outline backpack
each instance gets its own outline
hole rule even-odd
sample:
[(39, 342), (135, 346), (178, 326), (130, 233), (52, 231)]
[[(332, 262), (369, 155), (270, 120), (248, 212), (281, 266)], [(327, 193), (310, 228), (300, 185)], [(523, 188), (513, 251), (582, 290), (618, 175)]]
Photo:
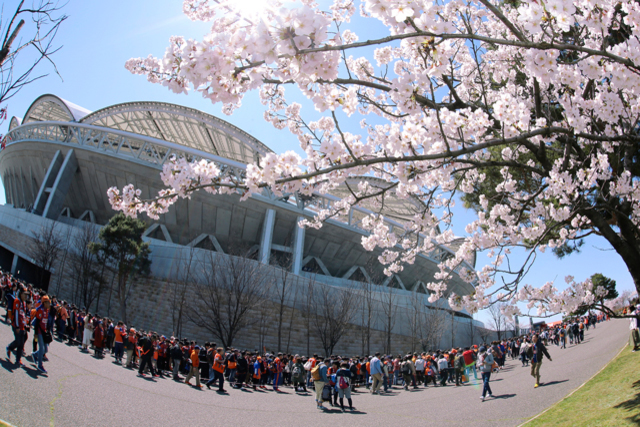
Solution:
[(295, 365), (292, 372), (293, 377), (297, 378), (301, 376), (302, 374), (302, 370), (301, 370), (299, 365)]
[(314, 381), (320, 381), (322, 378), (320, 371), (320, 365), (318, 364), (312, 369), (311, 370), (311, 375)]
[(328, 384), (324, 386), (322, 392), (322, 400), (325, 401), (331, 401), (331, 386), (329, 386)]
[(531, 345), (532, 346), (528, 346), (527, 351), (527, 357), (530, 359), (532, 359), (534, 354), (533, 351), (533, 346)]
[(349, 388), (349, 383), (347, 377), (343, 376), (340, 376), (338, 382), (338, 387), (341, 389), (345, 389)]
[(410, 375), (411, 373), (411, 369), (408, 362), (404, 362), (402, 365), (402, 374), (405, 374)]

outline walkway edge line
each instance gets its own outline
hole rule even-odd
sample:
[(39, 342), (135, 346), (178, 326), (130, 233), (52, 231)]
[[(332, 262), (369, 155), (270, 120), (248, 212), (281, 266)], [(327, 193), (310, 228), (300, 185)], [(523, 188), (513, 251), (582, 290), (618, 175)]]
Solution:
[(15, 426), (14, 425), (7, 422), (1, 419), (0, 418), (0, 423), (2, 423), (9, 427), (17, 427)]
[(535, 416), (521, 424), (517, 427), (523, 427), (527, 424), (536, 419), (550, 410), (571, 396), (585, 385), (601, 372), (616, 358), (621, 354), (624, 349), (628, 347), (628, 343), (625, 343), (623, 347), (618, 351), (614, 357), (605, 364), (602, 368), (586, 381), (581, 385), (572, 391), (567, 395), (559, 401), (549, 407)]

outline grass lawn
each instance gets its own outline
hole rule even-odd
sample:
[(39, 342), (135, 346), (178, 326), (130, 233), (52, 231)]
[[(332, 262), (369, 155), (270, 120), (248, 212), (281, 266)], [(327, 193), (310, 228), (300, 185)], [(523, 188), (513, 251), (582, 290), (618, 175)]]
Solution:
[(628, 346), (603, 370), (572, 395), (556, 404), (539, 417), (525, 424), (526, 427), (551, 426), (596, 426), (600, 427), (609, 426), (640, 426), (640, 351), (632, 353)]

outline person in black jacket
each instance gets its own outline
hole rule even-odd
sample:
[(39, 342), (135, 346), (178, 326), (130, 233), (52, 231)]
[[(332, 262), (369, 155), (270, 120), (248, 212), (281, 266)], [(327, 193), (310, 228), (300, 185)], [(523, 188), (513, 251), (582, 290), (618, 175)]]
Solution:
[(150, 372), (153, 377), (158, 377), (153, 367), (152, 360), (154, 353), (154, 344), (158, 337), (154, 335), (150, 337), (145, 335), (139, 341), (139, 345), (142, 347), (140, 361), (141, 359), (138, 376), (144, 377), (144, 371), (148, 364)]
[(534, 387), (537, 388), (540, 383), (540, 370), (543, 358), (545, 355), (551, 362), (552, 360), (545, 346), (539, 338), (538, 335), (533, 335), (533, 341), (531, 362), (531, 374), (536, 380)]
[(237, 364), (236, 381), (234, 388), (242, 388), (243, 384), (246, 380), (248, 368), (248, 363), (245, 357), (247, 352), (243, 351), (241, 354), (236, 356), (237, 360)]
[(173, 381), (182, 381), (178, 374), (181, 363), (183, 359), (183, 354), (180, 345), (179, 341), (175, 340), (170, 350), (170, 356), (173, 362)]

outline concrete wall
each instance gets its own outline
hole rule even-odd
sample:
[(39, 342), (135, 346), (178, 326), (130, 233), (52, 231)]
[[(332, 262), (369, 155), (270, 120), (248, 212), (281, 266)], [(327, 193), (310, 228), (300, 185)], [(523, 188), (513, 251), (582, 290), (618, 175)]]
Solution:
[[(137, 328), (152, 330), (165, 335), (173, 335), (175, 328), (172, 315), (173, 308), (169, 296), (176, 280), (182, 277), (185, 261), (193, 256), (191, 267), (194, 272), (192, 280), (198, 280), (197, 272), (210, 267), (210, 257), (229, 256), (200, 249), (195, 249), (149, 238), (151, 244), (152, 256), (151, 276), (135, 285), (128, 300), (128, 311), (129, 323)], [(412, 335), (408, 320), (412, 312), (412, 297), (421, 298), (425, 307), (429, 306), (426, 295), (388, 288), (372, 291), (374, 305), (370, 351), (383, 351), (386, 338), (384, 323), (385, 315), (380, 303), (392, 293), (396, 307), (395, 321), (392, 330), (391, 351), (397, 353), (421, 349)], [(314, 331), (307, 328), (309, 312), (303, 301), (309, 278), (288, 273), (289, 296), (286, 300), (283, 330), (283, 343), (280, 350), (302, 353), (322, 352), (322, 347)], [(0, 206), (0, 240), (4, 247), (28, 259), (33, 247), (33, 233), (50, 224), (52, 220), (7, 206)], [(277, 323), (274, 319), (278, 306), (273, 300), (265, 299), (257, 308), (249, 313), (251, 324), (239, 334), (233, 345), (240, 348), (255, 349), (263, 345), (270, 351), (277, 350)], [(52, 270), (50, 292), (73, 303), (74, 281), (69, 263), (70, 257), (61, 256)], [(452, 320), (450, 312), (442, 312), (445, 318), (441, 340), (438, 347), (447, 348), (452, 345), (452, 326), (455, 331), (453, 345), (458, 346), (469, 345), (469, 319), (456, 317)], [(352, 355), (363, 353), (363, 330), (361, 324), (362, 315), (359, 310), (354, 316), (353, 323), (339, 342), (335, 352)], [(114, 294), (110, 300), (108, 291), (100, 296), (100, 306), (91, 310), (103, 316), (119, 319), (119, 307)], [(55, 223), (58, 234), (71, 241), (84, 222), (75, 219), (63, 218)], [(214, 340), (219, 343), (209, 331), (186, 322), (182, 335), (202, 342)], [(326, 286), (334, 288), (346, 287), (359, 288), (357, 283), (316, 274), (314, 286)], [(262, 266), (264, 274), (270, 278), (277, 274), (278, 268), (273, 266)], [(195, 302), (197, 298), (193, 288), (189, 288), (187, 295), (188, 301)], [(482, 322), (473, 321), (478, 327)]]

